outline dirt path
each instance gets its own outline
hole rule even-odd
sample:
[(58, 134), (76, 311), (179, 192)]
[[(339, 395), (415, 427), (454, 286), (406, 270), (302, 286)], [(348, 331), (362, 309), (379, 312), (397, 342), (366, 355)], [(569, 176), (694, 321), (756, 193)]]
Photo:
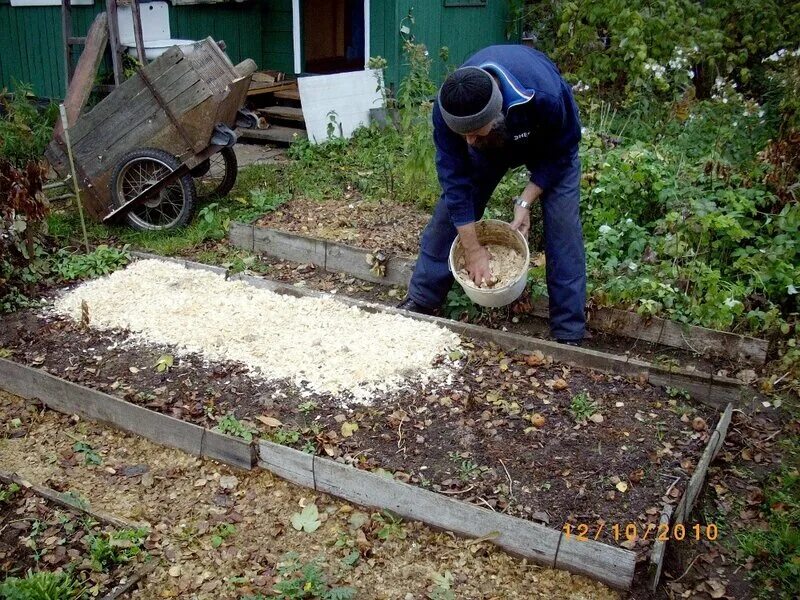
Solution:
[[(71, 490), (100, 508), (126, 518), (145, 521), (153, 526), (147, 549), (163, 563), (149, 576), (143, 588), (133, 594), (134, 598), (238, 598), (256, 593), (269, 594), (276, 580), (277, 568), (289, 552), (296, 552), (302, 564), (315, 559), (332, 584), (356, 588), (357, 598), (406, 600), (422, 598), (497, 599), (602, 599), (619, 597), (602, 585), (562, 572), (533, 566), (510, 557), (490, 544), (460, 540), (413, 522), (393, 527), (349, 504), (289, 484), (263, 471), (241, 472), (99, 425), (43, 410), (0, 391), (0, 429), (7, 438), (0, 440), (0, 466), (31, 480), (63, 491)], [(301, 511), (301, 504), (317, 504), (323, 525), (313, 533), (296, 532), (291, 525), (292, 515)], [(77, 440), (87, 443), (102, 459), (102, 465), (88, 466), (71, 450)], [(354, 566), (346, 566), (341, 560), (348, 556), (357, 558)], [(20, 428), (28, 433), (21, 437), (13, 432)], [(446, 591), (445, 579), (452, 582)]]

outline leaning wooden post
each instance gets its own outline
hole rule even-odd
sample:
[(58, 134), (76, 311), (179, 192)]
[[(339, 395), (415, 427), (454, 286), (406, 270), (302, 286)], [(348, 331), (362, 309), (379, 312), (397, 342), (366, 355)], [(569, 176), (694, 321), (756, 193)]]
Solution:
[(71, 146), (69, 130), (69, 125), (65, 106), (62, 102), (59, 107), (64, 136), (65, 143), (67, 150), (69, 161), (74, 192), (78, 206), (84, 243), (86, 252), (90, 252), (89, 244), (81, 198), (79, 188), (77, 175), (75, 167), (73, 154)]

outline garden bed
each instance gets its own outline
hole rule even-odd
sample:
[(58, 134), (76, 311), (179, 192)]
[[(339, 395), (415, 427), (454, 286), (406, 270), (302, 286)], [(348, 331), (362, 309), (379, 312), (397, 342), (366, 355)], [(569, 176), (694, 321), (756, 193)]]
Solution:
[[(298, 202), (300, 215), (290, 212), (279, 220), (271, 214), (258, 220), (254, 224), (232, 223), (229, 240), (235, 247), (303, 264), (309, 263), (328, 271), (341, 272), (375, 283), (406, 287), (413, 272), (414, 261), (411, 254), (403, 249), (410, 245), (405, 242), (406, 232), (382, 227), (383, 223), (363, 225), (363, 230), (349, 228), (337, 229), (336, 224), (351, 223), (333, 218), (330, 223), (313, 216), (304, 217), (309, 201)], [(630, 338), (642, 346), (637, 349), (638, 353), (657, 354), (671, 353), (671, 359), (690, 364), (702, 363), (704, 368), (727, 373), (741, 370), (740, 363), (762, 365), (766, 359), (769, 344), (766, 340), (679, 323), (656, 317), (646, 317), (620, 309), (594, 306), (588, 312), (588, 327), (613, 339), (611, 343), (619, 347), (631, 347)], [(528, 301), (519, 301), (509, 310), (484, 312), (509, 312), (509, 328), (524, 332), (543, 324), (535, 321), (548, 318), (547, 298), (534, 298)], [(334, 201), (327, 203), (316, 203), (337, 213), (344, 210)], [(351, 205), (352, 221), (358, 221), (360, 210)], [(371, 211), (378, 211), (382, 205), (361, 202)], [(544, 265), (544, 255), (537, 255), (533, 262), (539, 266)], [(375, 231), (382, 245), (375, 242), (371, 233)], [(380, 266), (373, 261), (376, 256), (383, 258)], [(446, 312), (459, 311), (447, 304)], [(399, 236), (400, 241), (391, 241), (392, 234)], [(467, 310), (471, 304), (467, 301), (461, 310)], [(596, 343), (588, 338), (587, 343), (594, 347)]]
[[(658, 520), (662, 501), (676, 503), (715, 422), (715, 412), (669, 396), (644, 382), (559, 364), (543, 354), (524, 355), (506, 352), (487, 342), (464, 340), (458, 357), (443, 357), (455, 370), (451, 386), (428, 390), (418, 381), (395, 393), (375, 394), (368, 405), (347, 405), (331, 394), (308, 395), (288, 381), (265, 381), (251, 377), (244, 365), (233, 362), (207, 362), (202, 356), (189, 354), (178, 357), (175, 348), (122, 344), (129, 334), (121, 331), (99, 332), (63, 318), (43, 317), (30, 311), (5, 317), (0, 343), (13, 359), (182, 420), (207, 427), (219, 426), (229, 415), (228, 426), (254, 432), (257, 436), (357, 465), (367, 470), (384, 469), (396, 478), (509, 515), (541, 521), (558, 530), (565, 524), (609, 525), (597, 538), (646, 552), (651, 540), (629, 540), (614, 535), (613, 524), (637, 523), (640, 528)], [(160, 371), (157, 366), (164, 355), (177, 355), (171, 367)]]

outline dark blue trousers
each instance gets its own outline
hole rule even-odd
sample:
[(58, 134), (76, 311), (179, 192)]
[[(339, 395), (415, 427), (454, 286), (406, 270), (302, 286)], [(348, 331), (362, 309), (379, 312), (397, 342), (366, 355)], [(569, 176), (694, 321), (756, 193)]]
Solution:
[[(581, 340), (585, 333), (586, 268), (579, 208), (580, 194), (580, 160), (576, 152), (563, 171), (563, 176), (549, 189), (544, 191), (539, 200), (542, 206), (546, 261), (546, 275), (549, 300), (551, 334), (557, 340)], [(437, 204), (432, 217), (422, 235), (420, 251), (409, 289), (409, 297), (422, 306), (434, 309), (442, 306), (454, 280), (448, 265), (449, 249), (458, 232), (451, 221), (444, 197)], [(475, 221), (480, 220), (493, 191), (509, 167), (508, 163), (498, 164), (479, 159), (474, 152), (469, 152), (473, 157)]]

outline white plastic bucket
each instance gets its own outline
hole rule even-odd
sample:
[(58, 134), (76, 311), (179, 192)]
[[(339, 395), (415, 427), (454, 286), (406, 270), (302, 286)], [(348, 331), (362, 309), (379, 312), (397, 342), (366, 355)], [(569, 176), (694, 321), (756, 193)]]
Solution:
[(510, 247), (518, 251), (524, 258), (524, 267), (514, 281), (508, 285), (496, 288), (477, 288), (469, 285), (460, 277), (456, 266), (464, 252), (459, 236), (454, 241), (449, 252), (449, 267), (455, 279), (474, 303), (487, 307), (499, 307), (507, 305), (519, 298), (525, 288), (530, 260), (530, 254), (527, 242), (519, 231), (511, 229), (508, 223), (498, 220), (481, 220), (475, 224), (478, 240), (483, 245), (492, 244)]

